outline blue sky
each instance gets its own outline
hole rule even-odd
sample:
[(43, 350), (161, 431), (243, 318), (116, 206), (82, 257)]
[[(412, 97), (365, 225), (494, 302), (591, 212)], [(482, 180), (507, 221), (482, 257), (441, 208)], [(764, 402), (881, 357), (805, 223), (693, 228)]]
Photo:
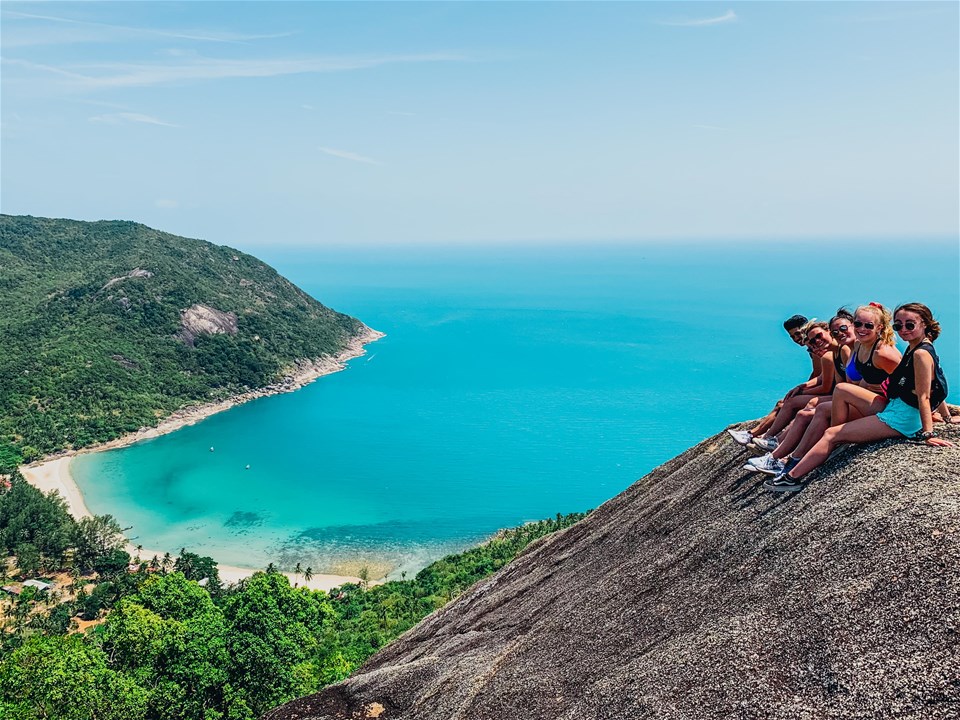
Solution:
[(86, 219), (131, 219), (176, 233), (246, 248), (264, 246), (711, 238), (880, 237), (957, 236), (960, 211), (960, 71), (960, 5), (953, 3), (432, 3), (192, 2), (2, 3), (2, 212)]

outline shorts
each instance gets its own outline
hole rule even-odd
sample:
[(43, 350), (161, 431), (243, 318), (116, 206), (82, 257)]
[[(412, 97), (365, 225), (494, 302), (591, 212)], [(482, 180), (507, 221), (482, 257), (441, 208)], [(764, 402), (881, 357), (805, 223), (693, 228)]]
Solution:
[(922, 429), (922, 425), (919, 410), (909, 405), (899, 398), (893, 398), (888, 403), (886, 407), (877, 417), (884, 423), (894, 430), (907, 437), (911, 437)]

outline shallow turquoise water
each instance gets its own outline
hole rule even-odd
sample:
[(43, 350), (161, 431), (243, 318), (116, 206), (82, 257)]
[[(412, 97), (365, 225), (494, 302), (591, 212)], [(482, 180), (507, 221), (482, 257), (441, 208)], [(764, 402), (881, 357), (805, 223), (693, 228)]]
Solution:
[(322, 379), (296, 393), (253, 401), (170, 435), (120, 450), (78, 457), (71, 467), (93, 512), (115, 514), (148, 547), (176, 552), (183, 546), (232, 564), (261, 568), (271, 561), (336, 571), (342, 562), (381, 562), (410, 571), (445, 553), (471, 545), (501, 527), (597, 506), (667, 459), (734, 421), (759, 416), (786, 388), (806, 377), (810, 362), (779, 328), (782, 319), (796, 312), (826, 318), (840, 305), (878, 300), (890, 305), (916, 299), (930, 303), (945, 327), (938, 345), (956, 402), (960, 385), (958, 251), (956, 242), (937, 244), (936, 262), (916, 260), (917, 244), (860, 244), (866, 251), (835, 253), (848, 243), (723, 244), (475, 249), (260, 251), (260, 256), (320, 300), (388, 334), (342, 372)]

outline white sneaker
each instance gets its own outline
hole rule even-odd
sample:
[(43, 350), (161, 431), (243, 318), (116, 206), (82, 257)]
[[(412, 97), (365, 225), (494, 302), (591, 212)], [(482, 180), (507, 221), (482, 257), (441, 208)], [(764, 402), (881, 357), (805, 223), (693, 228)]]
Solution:
[(728, 429), (727, 432), (734, 440), (736, 442), (741, 445), (745, 445), (754, 440), (752, 434), (745, 430), (736, 430)]
[(774, 438), (765, 438), (762, 437), (758, 438), (754, 438), (753, 443), (756, 447), (767, 452), (773, 452), (778, 446), (778, 441)]
[(768, 453), (760, 458), (754, 458), (752, 463), (759, 472), (775, 476), (779, 475), (785, 471), (785, 464)]

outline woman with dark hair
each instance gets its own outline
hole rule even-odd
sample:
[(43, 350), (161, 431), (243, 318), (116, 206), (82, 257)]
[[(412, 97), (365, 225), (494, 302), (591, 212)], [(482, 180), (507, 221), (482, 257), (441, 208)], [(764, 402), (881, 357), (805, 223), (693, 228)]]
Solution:
[[(795, 466), (799, 460), (820, 438), (831, 422), (832, 399), (824, 398), (818, 402), (812, 401), (798, 413), (775, 449), (765, 455), (748, 460), (743, 469), (776, 475)], [(813, 352), (821, 357), (829, 351), (833, 356), (835, 383), (860, 380), (853, 363), (852, 350), (856, 340), (853, 330), (853, 314), (841, 307), (828, 324), (829, 334), (817, 328), (808, 331), (807, 344)]]
[(863, 417), (827, 429), (823, 436), (795, 467), (767, 481), (763, 487), (776, 492), (793, 491), (802, 489), (802, 479), (807, 473), (823, 464), (837, 446), (844, 443), (863, 443), (889, 438), (906, 437), (913, 438), (931, 446), (953, 446), (950, 442), (934, 435), (932, 409), (940, 406), (948, 395), (947, 384), (933, 343), (940, 334), (940, 326), (927, 306), (920, 303), (905, 303), (895, 310), (893, 327), (909, 345), (900, 362), (890, 375), (887, 391), (889, 402), (880, 414)]

